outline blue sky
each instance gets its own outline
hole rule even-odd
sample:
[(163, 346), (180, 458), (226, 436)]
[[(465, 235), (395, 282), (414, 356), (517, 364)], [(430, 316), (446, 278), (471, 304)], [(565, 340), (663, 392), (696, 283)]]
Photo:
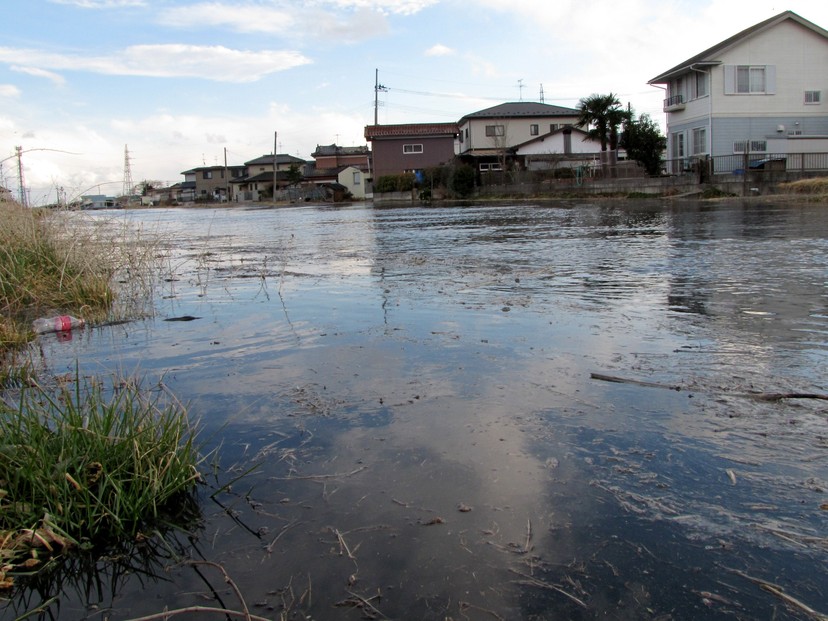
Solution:
[(373, 123), (375, 69), (387, 91), (380, 92), (379, 123), (450, 122), (472, 112), (507, 101), (538, 101), (542, 87), (545, 102), (574, 108), (581, 97), (610, 92), (663, 124), (662, 91), (646, 84), (650, 78), (748, 26), (789, 9), (828, 29), (828, 4), (822, 0), (790, 0), (783, 6), (776, 0), (507, 0), (15, 0), (3, 3), (4, 36), (0, 44), (0, 159), (4, 159), (0, 183), (16, 193), (18, 186), (15, 146), (22, 146), (25, 182), (32, 205), (54, 202), (58, 186), (71, 198), (86, 193), (120, 194), (124, 173), (124, 148), (130, 149), (132, 181), (182, 182), (181, 171), (208, 163), (234, 165), (273, 151), (276, 132), (280, 151), (306, 159), (318, 144), (362, 145), (364, 125)]

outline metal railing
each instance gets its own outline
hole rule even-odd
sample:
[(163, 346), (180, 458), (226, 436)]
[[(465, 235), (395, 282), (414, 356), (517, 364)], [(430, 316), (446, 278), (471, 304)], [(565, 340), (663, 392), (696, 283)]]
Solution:
[(671, 159), (664, 162), (664, 171), (668, 174), (674, 175), (687, 174), (698, 174), (701, 170), (713, 175), (730, 174), (741, 175), (747, 172), (799, 172), (803, 173), (816, 172), (828, 172), (828, 153), (746, 153), (711, 157), (707, 156), (695, 156)]
[(663, 105), (664, 111), (674, 106), (684, 104), (684, 95), (674, 95), (669, 97), (664, 100)]

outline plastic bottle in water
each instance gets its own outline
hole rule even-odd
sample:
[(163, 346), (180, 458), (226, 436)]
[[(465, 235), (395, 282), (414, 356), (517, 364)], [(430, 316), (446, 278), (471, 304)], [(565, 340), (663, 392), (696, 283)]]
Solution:
[(85, 325), (85, 320), (67, 315), (46, 318), (39, 318), (34, 321), (32, 326), (35, 333), (40, 334), (52, 332), (63, 332), (82, 327)]

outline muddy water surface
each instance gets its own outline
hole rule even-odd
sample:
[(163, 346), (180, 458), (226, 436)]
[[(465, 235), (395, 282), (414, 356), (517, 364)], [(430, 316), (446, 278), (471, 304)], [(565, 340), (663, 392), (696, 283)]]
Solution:
[[(43, 360), (53, 374), (73, 372), (75, 363), (87, 374), (136, 374), (164, 382), (201, 421), (208, 446), (220, 445), (220, 467), (211, 490), (258, 466), (212, 500), (204, 498), (205, 523), (186, 553), (223, 565), (254, 615), (288, 619), (814, 619), (807, 606), (828, 614), (828, 401), (796, 396), (828, 394), (828, 212), (823, 205), (603, 203), (598, 204), (380, 208), (376, 206), (146, 210), (93, 215), (127, 221), (169, 241), (168, 278), (158, 287), (155, 317), (130, 324), (89, 329), (67, 342), (43, 336)], [(207, 566), (178, 565), (154, 578), (128, 577), (87, 597), (67, 588), (58, 617), (126, 619), (193, 605), (244, 607), (227, 583)]]

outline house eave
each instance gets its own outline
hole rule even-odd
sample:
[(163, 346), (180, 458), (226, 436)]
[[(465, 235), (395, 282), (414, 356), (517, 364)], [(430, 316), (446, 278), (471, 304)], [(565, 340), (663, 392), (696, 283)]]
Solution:
[(681, 65), (674, 68), (648, 81), (648, 84), (667, 84), (674, 78), (691, 72), (695, 70), (700, 70), (721, 65), (721, 61), (717, 60), (703, 60)]

